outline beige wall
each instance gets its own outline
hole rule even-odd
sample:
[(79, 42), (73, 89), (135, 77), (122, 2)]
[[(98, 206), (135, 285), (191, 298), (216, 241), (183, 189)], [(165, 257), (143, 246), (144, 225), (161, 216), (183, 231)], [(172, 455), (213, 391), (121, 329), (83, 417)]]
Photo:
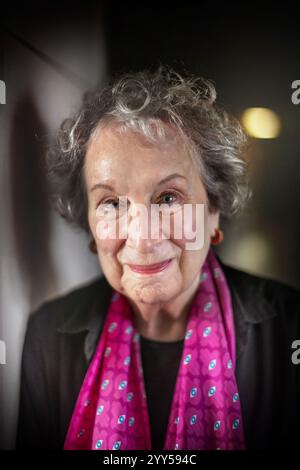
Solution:
[(38, 167), (44, 143), (63, 119), (79, 105), (83, 91), (96, 85), (106, 75), (106, 47), (101, 27), (101, 18), (92, 14), (77, 24), (45, 18), (44, 24), (40, 22), (27, 28), (25, 24), (11, 25), (11, 30), (39, 51), (41, 55), (9, 34), (5, 34), (4, 57), (4, 77), (7, 93), (5, 105), (0, 105), (0, 135), (1, 149), (0, 172), (0, 210), (1, 216), (0, 249), (1, 274), (0, 309), (0, 340), (6, 343), (6, 365), (0, 365), (0, 447), (13, 448), (18, 404), (20, 358), (27, 317), (43, 300), (55, 296), (96, 276), (100, 271), (95, 256), (89, 253), (87, 236), (71, 228), (51, 211), (47, 201), (44, 176)]

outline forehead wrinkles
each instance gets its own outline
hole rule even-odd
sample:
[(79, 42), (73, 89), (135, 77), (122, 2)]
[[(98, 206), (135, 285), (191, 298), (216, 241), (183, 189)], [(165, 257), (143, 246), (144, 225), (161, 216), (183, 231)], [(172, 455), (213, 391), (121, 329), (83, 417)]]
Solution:
[(159, 181), (170, 174), (177, 172), (182, 174), (187, 177), (192, 177), (195, 172), (194, 166), (192, 169), (193, 162), (186, 144), (178, 134), (174, 134), (174, 139), (166, 141), (164, 144), (154, 144), (146, 141), (144, 136), (133, 132), (132, 130), (128, 130), (123, 134), (118, 132), (114, 133), (114, 128), (109, 127), (103, 129), (101, 134), (95, 135), (88, 148), (85, 163), (87, 173), (89, 178), (93, 180), (93, 185), (100, 175), (102, 183), (107, 179), (117, 179), (123, 181), (127, 179), (138, 182), (142, 181), (147, 182), (146, 175), (151, 173), (151, 187), (154, 184), (153, 179)]

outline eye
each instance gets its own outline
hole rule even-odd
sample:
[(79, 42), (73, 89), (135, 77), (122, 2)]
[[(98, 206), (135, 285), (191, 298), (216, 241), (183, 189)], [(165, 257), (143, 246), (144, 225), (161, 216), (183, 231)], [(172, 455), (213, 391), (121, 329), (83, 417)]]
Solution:
[(126, 214), (128, 207), (128, 202), (127, 198), (121, 197), (108, 197), (100, 201), (96, 207), (96, 212), (98, 217), (102, 218), (106, 218), (108, 220), (114, 219), (117, 217), (119, 218)]
[(160, 204), (167, 204), (169, 205), (175, 203), (173, 202), (178, 202), (179, 196), (177, 193), (173, 192), (166, 192), (162, 194), (159, 199), (161, 201)]
[(100, 202), (97, 206), (97, 207), (102, 206), (106, 206), (104, 207), (110, 206), (114, 206), (114, 208), (117, 208), (116, 204), (117, 205), (119, 204), (119, 200), (117, 199), (113, 199), (111, 198), (106, 200), (100, 201)]

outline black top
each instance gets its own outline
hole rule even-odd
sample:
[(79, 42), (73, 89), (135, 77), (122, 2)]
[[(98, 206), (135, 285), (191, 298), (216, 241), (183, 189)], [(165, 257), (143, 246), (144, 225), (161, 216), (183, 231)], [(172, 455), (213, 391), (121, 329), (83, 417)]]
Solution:
[(144, 377), (148, 406), (151, 434), (152, 449), (161, 449), (163, 448), (168, 422), (177, 375), (184, 343), (184, 340), (166, 342), (151, 340), (141, 336), (141, 352)]
[[(275, 281), (252, 275), (224, 264), (218, 257), (229, 285), (232, 300), (236, 335), (236, 379), (240, 397), (246, 444), (247, 449), (262, 449), (299, 447), (300, 437), (300, 366), (292, 362), (293, 342), (300, 339), (300, 294), (298, 290)], [(99, 278), (91, 283), (44, 304), (29, 319), (25, 340), (22, 362), (21, 391), (17, 444), (17, 448), (37, 448), (58, 449), (63, 447), (72, 414), (82, 383), (100, 336), (113, 289), (105, 278)], [(155, 395), (153, 382), (147, 378), (154, 373), (148, 374), (149, 362), (143, 351), (150, 407), (154, 410)], [(159, 425), (151, 425), (158, 437), (164, 434), (166, 427), (161, 421), (161, 430), (157, 431)], [(152, 421), (159, 415), (154, 412), (151, 417)], [(172, 392), (162, 389), (169, 397)], [(170, 377), (169, 390), (172, 388)]]

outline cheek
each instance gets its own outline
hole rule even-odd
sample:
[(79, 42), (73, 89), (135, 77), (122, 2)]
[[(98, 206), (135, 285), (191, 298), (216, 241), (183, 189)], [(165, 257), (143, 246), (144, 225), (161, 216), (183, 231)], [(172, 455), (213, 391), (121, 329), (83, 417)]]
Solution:
[(183, 250), (180, 260), (179, 267), (181, 274), (182, 278), (183, 288), (188, 287), (194, 281), (196, 277), (200, 277), (201, 272), (203, 264), (205, 260), (207, 253), (207, 246), (201, 250), (193, 251), (189, 251)]
[(181, 272), (185, 283), (190, 283), (194, 276), (200, 274), (203, 263), (207, 253), (209, 233), (208, 216), (205, 205), (202, 205), (197, 214), (195, 205), (192, 210), (184, 213), (182, 219), (178, 218), (177, 223), (182, 224), (182, 237), (174, 236), (181, 231), (175, 229), (176, 222), (174, 218), (171, 234), (171, 241), (180, 249), (179, 266)]
[(119, 251), (120, 245), (120, 241), (116, 240), (105, 239), (99, 240), (99, 238), (96, 242), (99, 253), (102, 254), (107, 257), (111, 258), (115, 258), (118, 251)]
[(208, 216), (206, 208), (204, 204), (200, 204), (197, 206), (194, 204), (177, 213), (172, 219), (170, 237), (172, 241), (183, 250), (191, 251), (193, 252), (201, 250), (207, 245), (207, 236), (209, 232), (208, 221)]
[(100, 221), (96, 216), (91, 216), (89, 220), (90, 220), (90, 227), (98, 249), (99, 256), (102, 262), (109, 258), (111, 262), (116, 258), (116, 255), (124, 241), (123, 239), (118, 239), (116, 236), (114, 225), (113, 223)]
[(105, 239), (100, 240), (98, 239), (96, 243), (97, 247), (98, 255), (98, 259), (103, 272), (113, 287), (117, 289), (120, 288), (120, 281), (123, 273), (117, 257), (122, 241)]

